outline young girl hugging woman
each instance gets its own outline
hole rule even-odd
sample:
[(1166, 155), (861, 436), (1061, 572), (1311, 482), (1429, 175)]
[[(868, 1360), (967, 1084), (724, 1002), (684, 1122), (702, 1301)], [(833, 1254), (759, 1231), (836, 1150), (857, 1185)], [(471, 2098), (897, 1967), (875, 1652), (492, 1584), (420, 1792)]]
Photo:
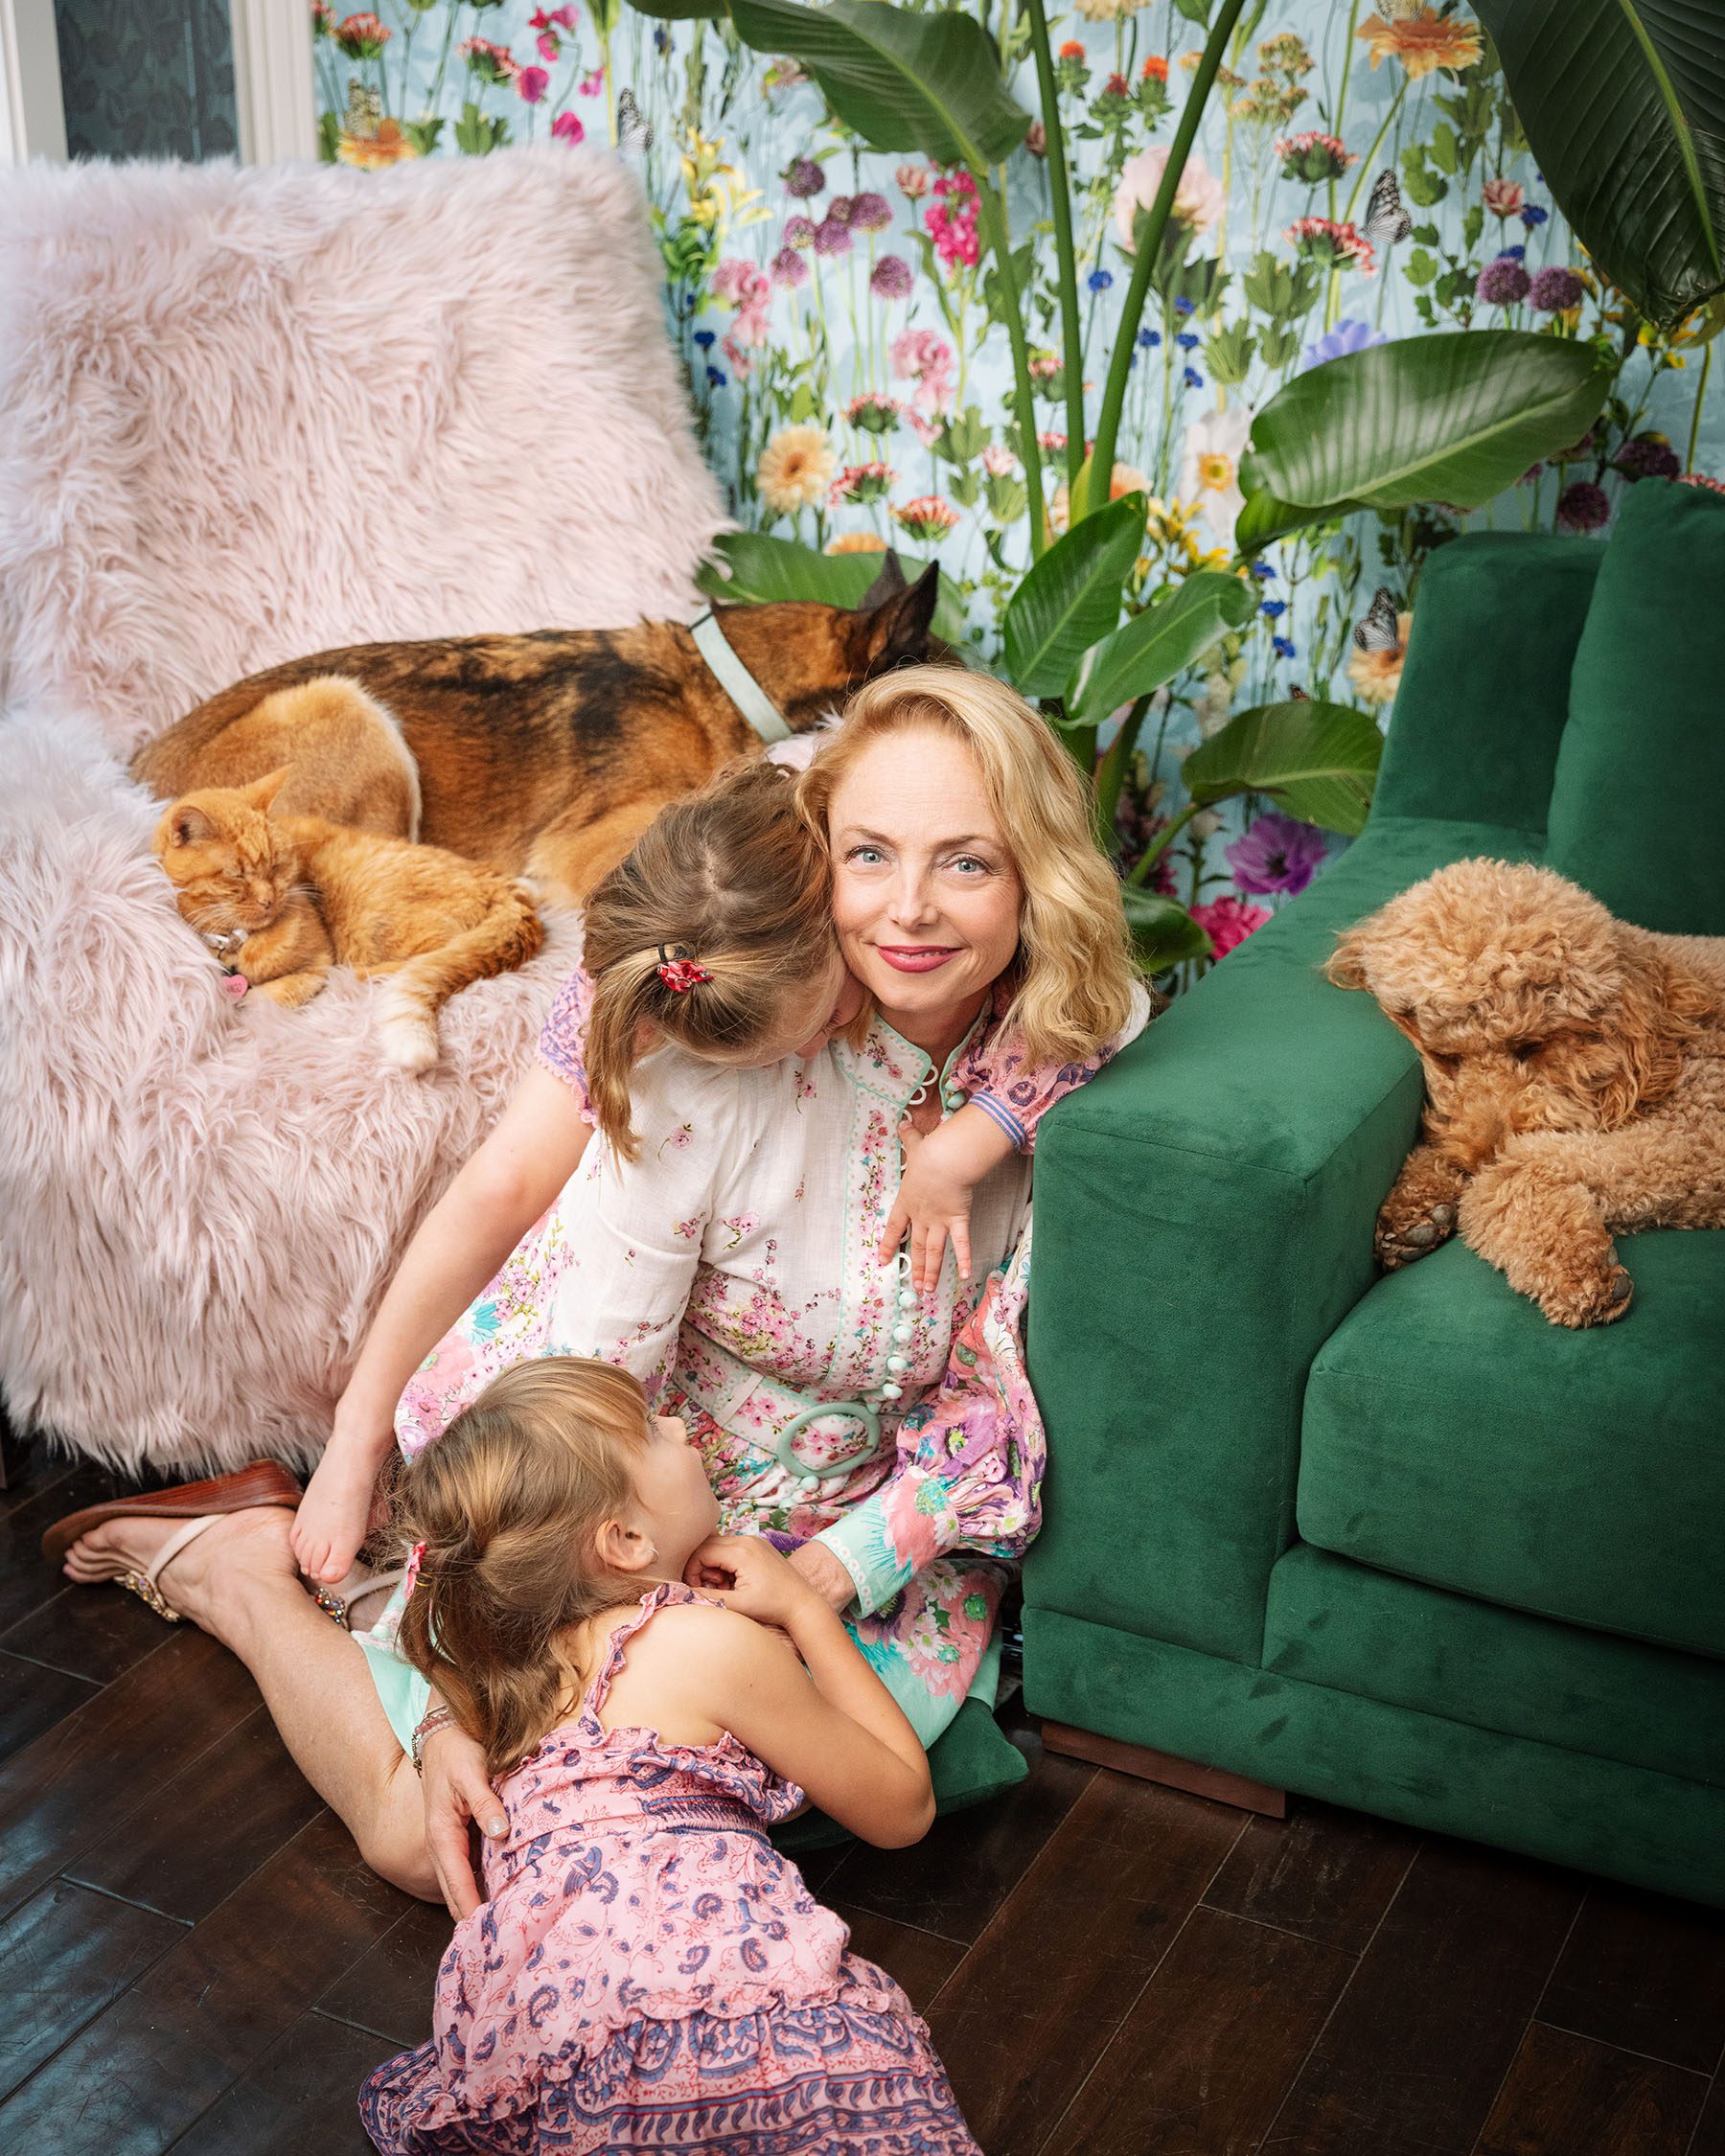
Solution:
[[(380, 1411), (356, 1419), (349, 1404), (405, 1375), (392, 1348), (421, 1303), (422, 1247), (465, 1231), (469, 1213), (486, 1207), (491, 1163), (555, 1121), (557, 1142), (544, 1151), (559, 1172), (572, 1179), (595, 1130), (625, 1162), (639, 1153), (631, 1109), (631, 1077), (643, 1057), (668, 1045), (702, 1063), (746, 1069), (816, 1057), (835, 1037), (865, 1035), (871, 999), (844, 963), (832, 919), (830, 867), (822, 828), (795, 800), (794, 775), (772, 763), (749, 762), (664, 811), (629, 858), (594, 890), (584, 922), (584, 960), (558, 995), (540, 1037), (535, 1074), (521, 1100), (532, 1118), (509, 1116), (447, 1195), (393, 1282), (294, 1523), (293, 1546), (308, 1578), (328, 1591), (341, 1587), (362, 1544), (394, 1433)], [(971, 1281), (970, 1209), (976, 1187), (1015, 1154), (1030, 1157), (1042, 1116), (1110, 1059), (1116, 1043), (1034, 1064), (1019, 1028), (981, 1028), (962, 1046), (946, 1091), (951, 1116), (923, 1135), (907, 1122), (897, 1133), (904, 1169), (874, 1255), (881, 1267), (898, 1265), (916, 1295), (934, 1292), (950, 1244), (959, 1282)], [(434, 1426), (451, 1410), (450, 1383), (465, 1396), (519, 1353), (540, 1352), (557, 1265), (550, 1248), (527, 1263), (518, 1246), (501, 1295), (476, 1305), (469, 1337), (441, 1342), (418, 1376), (395, 1388), (429, 1402)], [(548, 1217), (518, 1226), (554, 1243)], [(531, 1342), (505, 1319), (526, 1317)], [(483, 1217), (472, 1240), (491, 1242)], [(431, 1434), (421, 1411), (416, 1435)]]
[(392, 2156), (661, 2146), (699, 2156), (769, 2146), (787, 2155), (863, 2148), (890, 2156), (978, 2156), (923, 2024), (889, 1976), (849, 1951), (846, 1925), (817, 1903), (765, 1831), (812, 1798), (863, 1839), (891, 1847), (919, 1838), (933, 1814), (928, 1765), (916, 1736), (825, 1601), (762, 1539), (717, 1536), (718, 1504), (680, 1421), (651, 1415), (638, 1382), (606, 1363), (550, 1357), (516, 1365), (490, 1386), (409, 1468), (400, 1497), (416, 1576), (400, 1620), (400, 1645), (484, 1750), (508, 1823), (485, 1847), (486, 1905), (460, 1923), (440, 1967), (432, 2039), (378, 2069), (360, 2094), (361, 2118), (376, 2145)]

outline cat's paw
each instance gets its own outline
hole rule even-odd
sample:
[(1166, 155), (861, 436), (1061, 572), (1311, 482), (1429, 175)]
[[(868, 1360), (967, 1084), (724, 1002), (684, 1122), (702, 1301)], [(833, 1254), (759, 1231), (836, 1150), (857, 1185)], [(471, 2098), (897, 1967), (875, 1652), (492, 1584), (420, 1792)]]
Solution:
[(405, 1073), (422, 1074), (431, 1069), (438, 1062), (439, 1046), (435, 1021), (420, 1006), (387, 991), (380, 1004), (379, 1021), (379, 1043), (386, 1061)]

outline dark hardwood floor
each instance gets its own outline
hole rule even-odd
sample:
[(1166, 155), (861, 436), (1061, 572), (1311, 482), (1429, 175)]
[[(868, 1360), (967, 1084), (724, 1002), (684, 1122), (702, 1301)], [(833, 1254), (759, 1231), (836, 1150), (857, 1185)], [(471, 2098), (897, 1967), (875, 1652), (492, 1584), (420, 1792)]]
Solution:
[[(1307, 1801), (1283, 1823), (1247, 1816), (1041, 1751), (1033, 1722), (1008, 1716), (1033, 1772), (1006, 1800), (940, 1821), (919, 1847), (891, 1854), (854, 1847), (809, 1861), (809, 1880), (927, 2014), (978, 2142), (998, 2156), (1725, 2156), (1725, 1923), (1715, 1915)], [(64, 1589), (35, 1554), (44, 1525), (114, 1488), (104, 1474), (29, 1452), (0, 1503), (0, 2148), (8, 2156), (361, 2156), (355, 2091), (372, 2065), (423, 2036), (448, 1919), (378, 1883), (288, 1760), (242, 1666), (203, 1636), (167, 1627), (121, 1591)]]

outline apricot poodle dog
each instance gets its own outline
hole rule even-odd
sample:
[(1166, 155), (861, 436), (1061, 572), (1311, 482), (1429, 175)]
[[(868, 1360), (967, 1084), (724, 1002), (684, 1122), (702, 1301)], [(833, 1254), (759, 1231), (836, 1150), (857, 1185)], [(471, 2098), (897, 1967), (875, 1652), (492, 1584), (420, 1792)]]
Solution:
[(1613, 1229), (1725, 1227), (1725, 939), (1657, 934), (1620, 922), (1583, 890), (1547, 868), (1475, 858), (1445, 866), (1344, 933), (1326, 970), (1338, 985), (1367, 990), (1420, 1053), (1428, 1093), (1420, 1137), (1379, 1212), (1374, 1249), (1386, 1270), (1411, 1263), (1457, 1232), (1553, 1321), (1573, 1328), (1614, 1321), (1627, 1310), (1634, 1287), (1612, 1246)]

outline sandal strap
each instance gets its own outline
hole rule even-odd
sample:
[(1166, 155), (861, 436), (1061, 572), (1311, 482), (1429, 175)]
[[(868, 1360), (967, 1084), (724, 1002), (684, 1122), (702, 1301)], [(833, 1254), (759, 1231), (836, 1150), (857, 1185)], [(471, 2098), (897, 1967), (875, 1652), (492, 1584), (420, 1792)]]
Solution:
[(160, 1548), (145, 1576), (150, 1586), (159, 1590), (160, 1576), (169, 1565), (197, 1537), (216, 1524), (220, 1515), (212, 1514), (195, 1518), (177, 1529)]

